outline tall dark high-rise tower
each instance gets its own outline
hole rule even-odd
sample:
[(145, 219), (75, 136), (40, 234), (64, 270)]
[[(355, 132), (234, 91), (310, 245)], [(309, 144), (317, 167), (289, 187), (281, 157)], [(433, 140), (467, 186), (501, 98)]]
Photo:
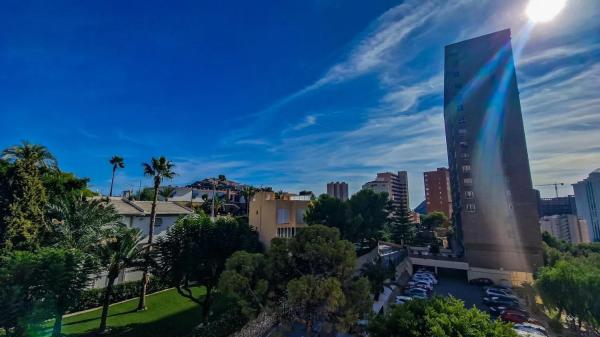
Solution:
[(537, 201), (532, 185), (511, 43), (510, 29), (445, 46), (444, 112), (453, 207), (453, 218), (461, 247), (471, 268), (483, 268), (522, 272), (531, 272), (542, 265), (541, 238), (538, 222)]

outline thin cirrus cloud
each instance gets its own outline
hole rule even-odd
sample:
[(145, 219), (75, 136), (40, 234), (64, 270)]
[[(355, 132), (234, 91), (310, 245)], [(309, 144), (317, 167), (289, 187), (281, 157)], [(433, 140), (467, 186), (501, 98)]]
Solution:
[[(484, 10), (493, 2), (458, 1), (450, 3), (434, 1), (410, 1), (391, 9), (372, 22), (366, 30), (356, 38), (345, 57), (328, 69), (320, 79), (275, 103), (258, 115), (264, 120), (272, 120), (279, 110), (292, 107), (298, 102), (310, 101), (312, 96), (333, 87), (359, 81), (364, 76), (373, 74), (379, 79), (380, 93), (374, 104), (362, 107), (356, 122), (350, 126), (340, 123), (325, 110), (319, 110), (319, 129), (310, 128), (316, 120), (309, 114), (292, 128), (302, 135), (284, 132), (272, 139), (273, 160), (267, 165), (258, 164), (248, 172), (250, 178), (254, 169), (263, 173), (283, 169), (272, 182), (280, 188), (311, 189), (318, 193), (324, 191), (324, 184), (330, 180), (347, 180), (354, 192), (379, 171), (409, 170), (411, 202), (413, 207), (423, 198), (422, 171), (447, 165), (442, 107), (443, 91), (442, 54), (443, 44), (512, 26), (514, 35), (525, 20), (514, 15), (520, 9), (518, 1), (508, 1), (505, 8), (494, 8), (499, 13)], [(594, 92), (600, 82), (597, 59), (598, 41), (588, 44), (575, 44), (562, 38), (570, 34), (564, 31), (552, 36), (558, 27), (539, 26), (531, 41), (553, 46), (526, 48), (525, 52), (517, 61), (519, 83), (534, 182), (541, 183), (558, 179), (573, 182), (600, 165), (600, 158), (592, 144), (600, 143), (600, 136), (587, 126), (598, 125), (600, 104)], [(458, 17), (479, 17), (476, 21), (462, 20), (460, 29), (451, 29)], [(418, 63), (419, 58), (436, 59), (435, 63)], [(252, 134), (255, 125), (245, 129)], [(289, 163), (308, 163), (304, 165), (289, 165)]]
[[(205, 161), (184, 160), (178, 165), (182, 170), (177, 180), (184, 182), (220, 171), (232, 178), (259, 185), (271, 185), (275, 189), (301, 190), (310, 189), (317, 193), (323, 192), (326, 182), (333, 180), (347, 180), (353, 192), (380, 171), (409, 170), (411, 205), (415, 206), (423, 199), (422, 172), (447, 165), (443, 115), (443, 48), (445, 44), (510, 27), (516, 35), (524, 21), (521, 11), (522, 1), (415, 1), (393, 7), (377, 18), (353, 40), (338, 62), (326, 68), (321, 77), (256, 113), (244, 124), (222, 138), (219, 145), (225, 157)], [(600, 136), (593, 127), (599, 123), (600, 100), (597, 96), (597, 85), (600, 81), (599, 40), (573, 43), (573, 35), (582, 25), (535, 26), (530, 42), (516, 62), (524, 118), (534, 183), (557, 181), (575, 182), (600, 165), (600, 152), (594, 144), (600, 144)], [(348, 111), (335, 105), (356, 96), (357, 91), (374, 88), (371, 99)], [(581, 8), (596, 10), (597, 6), (589, 6), (590, 0), (581, 0), (570, 13), (587, 18), (597, 15)], [(296, 125), (280, 115), (293, 113)], [(254, 149), (241, 154), (235, 148), (240, 146)], [(367, 77), (376, 79), (366, 87), (361, 81)], [(598, 29), (600, 23), (590, 21), (588, 29)], [(332, 88), (340, 88), (335, 96), (330, 96)]]

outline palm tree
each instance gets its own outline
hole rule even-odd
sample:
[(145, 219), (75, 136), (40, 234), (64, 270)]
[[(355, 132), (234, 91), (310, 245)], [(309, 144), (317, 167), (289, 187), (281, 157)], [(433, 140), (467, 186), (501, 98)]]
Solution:
[(103, 230), (108, 227), (119, 223), (121, 217), (112, 205), (106, 205), (101, 199), (85, 199), (75, 195), (67, 195), (50, 204), (48, 208), (48, 213), (52, 219), (53, 233), (53, 243), (59, 246), (67, 248), (73, 248), (88, 252), (96, 247), (98, 242), (98, 238)]
[(174, 164), (163, 156), (157, 158), (152, 158), (151, 164), (145, 163), (143, 164), (144, 170), (144, 174), (147, 176), (153, 177), (154, 183), (154, 191), (150, 219), (148, 235), (148, 241), (145, 254), (146, 261), (143, 270), (142, 283), (139, 302), (138, 306), (138, 310), (145, 310), (145, 299), (148, 282), (149, 281), (148, 274), (148, 267), (153, 240), (155, 222), (156, 218), (156, 208), (158, 196), (158, 192), (160, 188), (161, 183), (164, 178), (171, 179), (176, 175), (173, 170)]
[(246, 206), (246, 214), (249, 218), (249, 209), (250, 199), (256, 194), (257, 190), (252, 186), (248, 186), (244, 187), (241, 193), (244, 198), (246, 203), (245, 208)]
[(119, 225), (114, 228), (107, 230), (102, 241), (101, 241), (98, 254), (103, 264), (107, 267), (108, 271), (107, 277), (108, 281), (107, 285), (104, 290), (103, 301), (103, 305), (99, 330), (101, 334), (106, 332), (108, 311), (111, 300), (112, 292), (114, 283), (120, 272), (123, 270), (140, 264), (143, 253), (143, 247), (141, 243), (142, 237), (142, 231), (136, 228), (129, 228), (124, 225)]
[(170, 186), (165, 186), (167, 187), (163, 187), (159, 192), (159, 195), (165, 200), (163, 201), (168, 201), (168, 197), (169, 198), (172, 196), (176, 189), (174, 187)]
[(112, 176), (110, 190), (109, 196), (112, 197), (114, 180), (116, 171), (120, 168), (124, 168), (125, 166), (123, 157), (122, 157), (115, 155), (110, 159), (109, 163), (112, 165)]
[(19, 145), (12, 146), (2, 151), (2, 159), (12, 162), (19, 161), (21, 160), (30, 162), (39, 168), (43, 168), (55, 170), (57, 169), (57, 162), (55, 158), (45, 146), (30, 143), (27, 141), (21, 141), (23, 142)]
[(212, 198), (211, 215), (211, 216), (214, 221), (216, 208), (216, 204), (215, 206), (216, 199), (216, 188), (217, 184), (220, 186), (227, 181), (226, 176), (222, 174), (220, 174), (217, 179), (213, 179), (213, 194)]

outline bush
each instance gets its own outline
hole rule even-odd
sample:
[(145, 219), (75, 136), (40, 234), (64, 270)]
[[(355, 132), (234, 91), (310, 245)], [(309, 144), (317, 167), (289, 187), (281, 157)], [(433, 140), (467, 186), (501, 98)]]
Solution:
[(193, 333), (193, 337), (224, 337), (228, 336), (242, 328), (247, 321), (242, 314), (238, 307), (224, 313), (215, 319), (196, 327)]
[(563, 326), (559, 319), (554, 318), (550, 320), (549, 319), (548, 324), (551, 330), (557, 333), (561, 333), (563, 329)]
[[(91, 289), (84, 291), (77, 305), (71, 308), (70, 312), (75, 312), (94, 308), (102, 306), (104, 292), (104, 288), (99, 288), (97, 289)], [(118, 302), (138, 297), (140, 292), (140, 281), (131, 281), (114, 285), (110, 303)], [(147, 293), (152, 293), (169, 288), (169, 286), (156, 277), (151, 277), (147, 289)]]

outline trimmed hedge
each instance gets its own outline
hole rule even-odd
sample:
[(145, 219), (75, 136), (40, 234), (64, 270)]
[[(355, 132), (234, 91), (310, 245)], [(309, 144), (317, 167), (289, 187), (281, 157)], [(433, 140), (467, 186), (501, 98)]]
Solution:
[[(95, 289), (91, 289), (84, 291), (79, 301), (75, 307), (71, 308), (70, 312), (75, 312), (94, 308), (102, 306), (104, 292), (104, 288), (99, 288)], [(111, 303), (114, 303), (138, 297), (140, 292), (140, 281), (132, 281), (118, 284), (113, 286), (113, 290), (111, 298)], [(148, 294), (169, 288), (169, 287), (166, 283), (155, 277), (151, 277), (147, 289)]]

